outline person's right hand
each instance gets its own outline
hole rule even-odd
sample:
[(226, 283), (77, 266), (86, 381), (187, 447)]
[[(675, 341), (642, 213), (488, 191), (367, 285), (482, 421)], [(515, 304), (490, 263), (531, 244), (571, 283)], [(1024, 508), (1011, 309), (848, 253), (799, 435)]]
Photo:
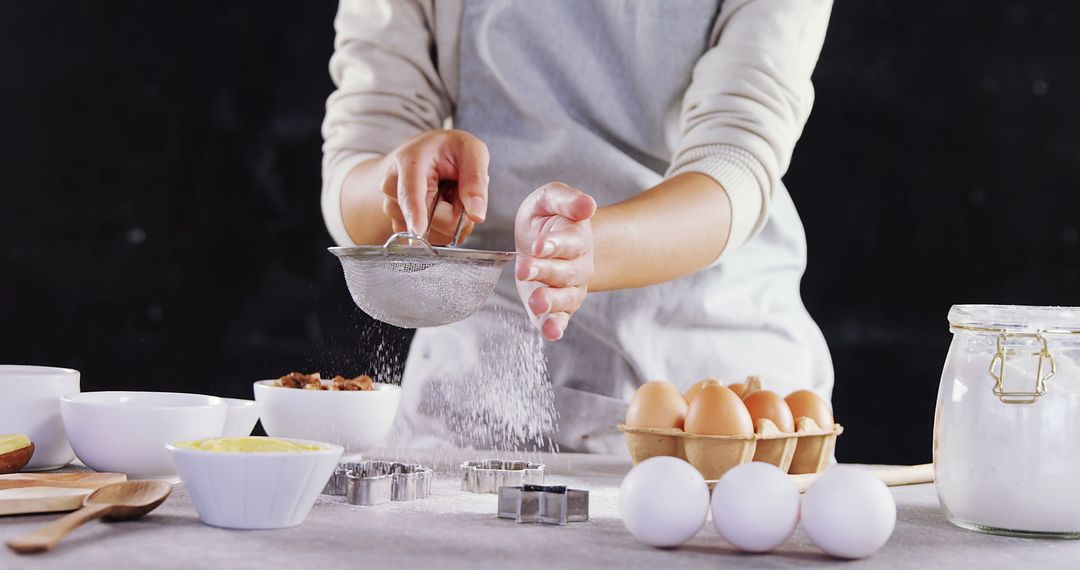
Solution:
[[(461, 236), (463, 240), (472, 230), (473, 224), (483, 222), (487, 212), (489, 154), (486, 145), (473, 135), (461, 130), (441, 130), (426, 132), (410, 140), (393, 151), (389, 157), (390, 166), (382, 182), (384, 197), (384, 211), (391, 221), (394, 232), (411, 230), (421, 237), (431, 224), (428, 241), (435, 245), (443, 245), (450, 242), (456, 228), (459, 215), (464, 207), (466, 219)], [(456, 181), (456, 193), (439, 192), (440, 182)], [(438, 200), (432, 219), (427, 219), (432, 200)]]

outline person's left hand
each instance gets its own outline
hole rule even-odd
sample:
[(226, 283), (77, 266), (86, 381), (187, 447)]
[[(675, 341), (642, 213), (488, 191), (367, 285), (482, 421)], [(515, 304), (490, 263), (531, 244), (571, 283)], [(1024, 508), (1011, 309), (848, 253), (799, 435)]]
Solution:
[(519, 295), (527, 310), (538, 318), (537, 323), (544, 337), (552, 341), (561, 339), (571, 317), (584, 301), (594, 269), (593, 256), (594, 245), (590, 221), (597, 207), (593, 197), (559, 182), (552, 182), (537, 189), (526, 198), (519, 208), (515, 223), (515, 237), (517, 254), (515, 273)]

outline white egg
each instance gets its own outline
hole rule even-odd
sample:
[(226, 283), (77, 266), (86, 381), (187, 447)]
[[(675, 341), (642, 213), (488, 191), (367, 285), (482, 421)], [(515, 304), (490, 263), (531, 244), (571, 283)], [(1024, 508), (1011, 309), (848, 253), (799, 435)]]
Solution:
[(704, 525), (709, 508), (709, 492), (706, 482), (698, 470), (688, 463), (675, 457), (661, 456), (648, 459), (635, 466), (625, 477), (620, 488), (619, 505), (623, 522), (629, 532), (640, 541), (656, 547), (674, 547), (692, 538)]
[(884, 483), (869, 473), (855, 468), (834, 466), (818, 479), (804, 495), (802, 503), (802, 526), (814, 543), (826, 553), (837, 557), (854, 559), (868, 556), (876, 551), (887, 542), (895, 526), (896, 508), (893, 496)]
[(713, 522), (722, 537), (737, 548), (750, 552), (766, 552), (783, 544), (794, 532), (799, 520), (799, 491), (789, 476), (772, 464), (753, 462), (736, 466), (725, 473), (715, 486), (712, 497)]

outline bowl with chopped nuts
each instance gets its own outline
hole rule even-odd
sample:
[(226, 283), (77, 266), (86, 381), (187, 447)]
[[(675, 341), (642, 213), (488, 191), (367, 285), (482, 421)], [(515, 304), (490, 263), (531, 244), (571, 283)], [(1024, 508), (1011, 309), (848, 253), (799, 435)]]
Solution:
[(262, 407), (260, 419), (267, 434), (272, 437), (305, 439), (341, 445), (347, 455), (361, 453), (381, 444), (389, 434), (400, 403), (401, 391), (399, 386), (377, 382), (367, 375), (348, 378), (340, 376), (325, 380), (319, 373), (306, 374), (293, 372), (276, 379), (259, 381), (254, 384), (255, 399)]

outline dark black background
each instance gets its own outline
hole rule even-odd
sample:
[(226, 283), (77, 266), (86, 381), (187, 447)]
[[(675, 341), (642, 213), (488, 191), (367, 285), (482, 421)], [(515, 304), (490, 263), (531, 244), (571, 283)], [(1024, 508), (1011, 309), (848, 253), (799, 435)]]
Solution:
[[(390, 350), (403, 351), (408, 339), (403, 332), (372, 323), (350, 303), (337, 262), (322, 249), (330, 244), (319, 210), (321, 117), (331, 86), (326, 65), (332, 49), (334, 2), (0, 2), (0, 362), (64, 365), (82, 370), (84, 389), (174, 389), (250, 398), (250, 382), (296, 368), (359, 373), (371, 365), (370, 345), (387, 333)], [(805, 222), (810, 251), (803, 296), (831, 344), (837, 373), (835, 414), (848, 427), (837, 452), (841, 460), (876, 462), (928, 461), (936, 386), (949, 339), (945, 318), (949, 305), (965, 301), (1079, 305), (1080, 265), (1080, 51), (1076, 44), (1079, 10), (1070, 2), (840, 0), (816, 75), (817, 102), (786, 179)]]

